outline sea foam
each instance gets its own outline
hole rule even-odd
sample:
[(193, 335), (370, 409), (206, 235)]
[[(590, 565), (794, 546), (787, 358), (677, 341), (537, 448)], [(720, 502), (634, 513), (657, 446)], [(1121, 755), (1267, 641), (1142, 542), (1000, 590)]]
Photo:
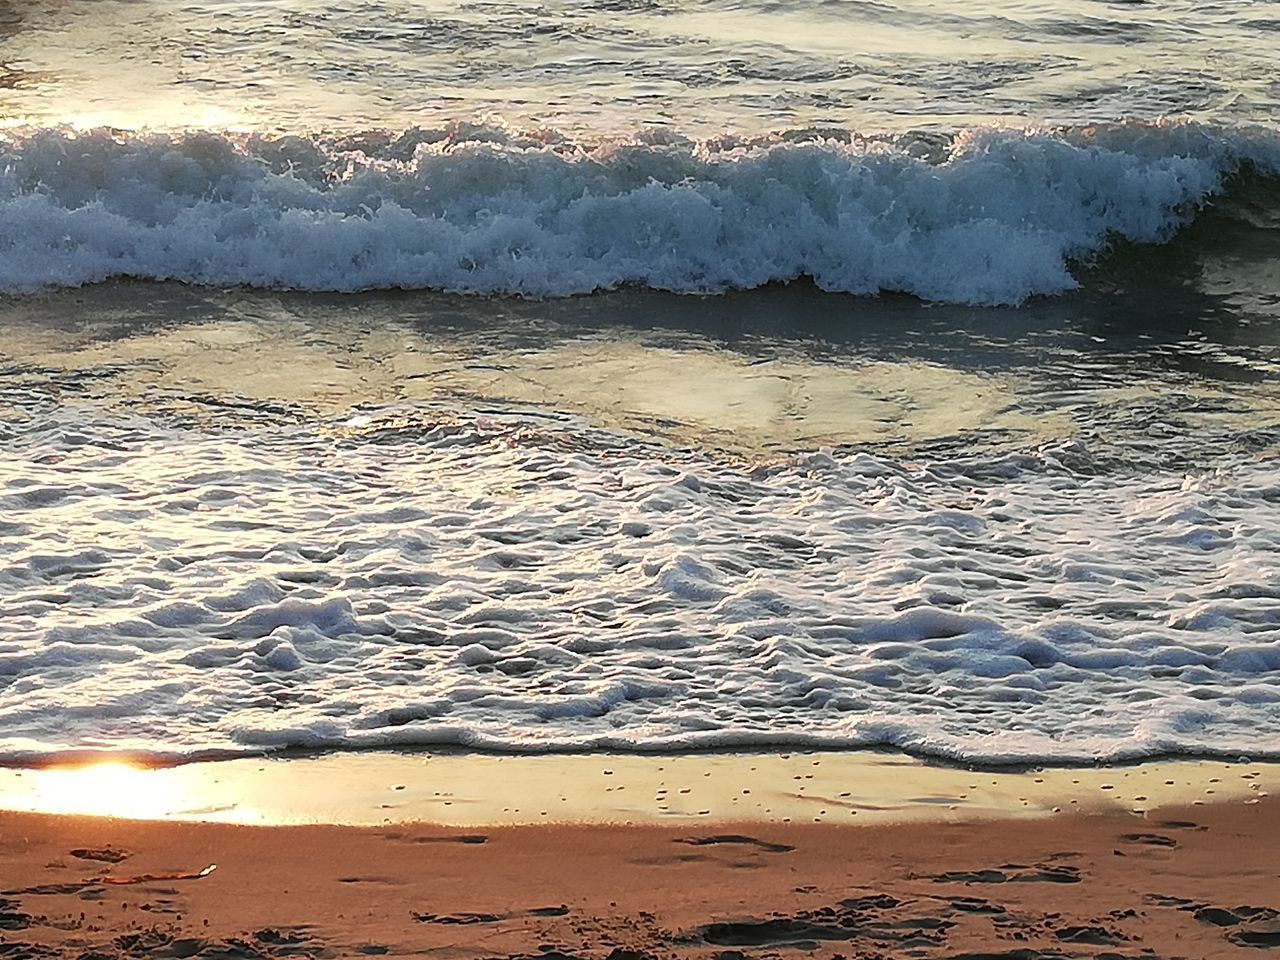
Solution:
[(611, 435), (570, 420), (546, 430), (518, 417), (420, 421), (402, 411), (368, 411), (364, 428), (289, 426), (235, 436), (67, 404), (29, 417), (33, 433), (0, 463), (0, 760), (33, 760), (98, 750), (185, 759), (294, 747), (346, 748), (449, 744), (512, 751), (891, 746), (955, 760), (992, 763), (1109, 760), (1182, 753), (1280, 757), (1280, 483), (1274, 461), (1226, 456), (1198, 475), (1073, 472), (1062, 445), (1016, 454), (908, 462), (866, 454), (804, 453), (758, 468), (610, 443)]
[(1273, 176), (1280, 168), (1280, 135), (1267, 129), (1136, 123), (1058, 131), (981, 129), (948, 138), (851, 136), (699, 143), (654, 135), (590, 146), (477, 126), (346, 137), (233, 135), (225, 133), (131, 134), (102, 130), (41, 129), (9, 131), (0, 138), (0, 291), (14, 293), (128, 277), (320, 292), (399, 288), (552, 298), (630, 285), (687, 293), (712, 293), (808, 278), (825, 290), (865, 294), (895, 290), (930, 300), (974, 304), (1012, 304), (1074, 289), (1073, 265), (1100, 255), (1116, 238), (1148, 244), (1167, 240), (1242, 169)]

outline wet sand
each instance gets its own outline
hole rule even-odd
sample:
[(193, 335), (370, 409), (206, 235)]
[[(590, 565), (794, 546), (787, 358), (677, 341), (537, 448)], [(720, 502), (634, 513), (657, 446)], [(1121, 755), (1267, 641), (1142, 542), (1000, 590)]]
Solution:
[(1025, 960), (1150, 956), (1200, 958), (1262, 956), (1280, 943), (1280, 805), (1268, 799), (1127, 813), (1064, 814), (1046, 819), (866, 826), (767, 824), (648, 826), (551, 825), (467, 830), (425, 825), (268, 827), (128, 821), (11, 813), (0, 815), (0, 955), (8, 957), (348, 957), (378, 955), (583, 958), (699, 957), (946, 958)]
[(252, 757), (153, 769), (116, 763), (54, 766), (41, 769), (0, 768), (0, 810), (277, 825), (331, 823), (368, 826), (414, 821), (461, 827), (529, 825), (556, 822), (621, 824), (790, 823), (870, 824), (1048, 817), (1064, 810), (1140, 814), (1159, 807), (1253, 800), (1280, 794), (1280, 763), (1180, 760), (1107, 767), (1063, 767), (968, 770), (887, 751), (793, 752), (781, 753), (727, 751), (678, 754), (503, 755), (458, 751), (348, 752), (279, 758)]

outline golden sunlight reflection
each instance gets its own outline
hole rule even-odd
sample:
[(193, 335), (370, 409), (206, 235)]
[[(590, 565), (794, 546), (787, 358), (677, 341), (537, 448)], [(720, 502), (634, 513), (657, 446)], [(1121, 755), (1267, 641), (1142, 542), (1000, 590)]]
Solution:
[(247, 132), (255, 128), (252, 119), (239, 112), (214, 105), (177, 101), (142, 104), (130, 103), (97, 110), (64, 113), (57, 119), (60, 124), (79, 130), (88, 130), (105, 127), (121, 130), (164, 130), (213, 129), (232, 132)]
[(261, 819), (255, 810), (231, 805), (211, 805), (209, 796), (198, 788), (198, 782), (185, 777), (173, 775), (175, 771), (149, 768), (113, 761), (82, 766), (27, 770), (22, 772), (22, 784), (6, 798), (6, 807), (37, 812), (140, 819), (215, 819), (226, 822), (254, 822)]
[(1086, 810), (1113, 810), (1138, 815), (1157, 807), (1187, 805), (1205, 801), (1254, 803), (1280, 789), (1280, 763), (1232, 764), (1215, 761), (1168, 761), (1129, 767), (1050, 768), (984, 773), (926, 763), (896, 754), (856, 753), (605, 755), (487, 755), (445, 752), (432, 754), (371, 752), (284, 759), (252, 757), (148, 770), (122, 762), (44, 769), (0, 768), (0, 810), (139, 819), (273, 825), (327, 823), (375, 826), (389, 823), (422, 822), (461, 827), (555, 822), (648, 824), (797, 822), (872, 823), (1035, 817)]

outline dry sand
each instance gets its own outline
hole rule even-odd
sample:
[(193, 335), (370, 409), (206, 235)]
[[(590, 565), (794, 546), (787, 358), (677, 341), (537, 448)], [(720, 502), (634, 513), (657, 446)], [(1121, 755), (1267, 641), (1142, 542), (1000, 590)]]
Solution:
[(351, 957), (377, 955), (502, 958), (799, 957), (1043, 960), (1047, 958), (1205, 958), (1266, 956), (1280, 944), (1280, 804), (1266, 801), (1151, 810), (1146, 815), (1065, 813), (1048, 819), (866, 826), (815, 824), (620, 826), (549, 825), (461, 831), (434, 825), (265, 827), (110, 820), (13, 813), (0, 815), (0, 957)]

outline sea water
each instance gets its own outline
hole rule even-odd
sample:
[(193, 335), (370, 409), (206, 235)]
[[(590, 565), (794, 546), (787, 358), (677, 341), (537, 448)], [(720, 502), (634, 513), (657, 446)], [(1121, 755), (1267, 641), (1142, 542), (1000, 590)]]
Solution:
[(1280, 138), (1275, 122), (1280, 20), (1266, 4), (796, 2), (473, 3), (61, 3), (0, 4), (0, 760), (23, 763), (97, 752), (184, 759), (277, 750), (445, 744), (508, 751), (894, 746), (925, 755), (987, 763), (1106, 760), (1175, 754), (1280, 757)]

